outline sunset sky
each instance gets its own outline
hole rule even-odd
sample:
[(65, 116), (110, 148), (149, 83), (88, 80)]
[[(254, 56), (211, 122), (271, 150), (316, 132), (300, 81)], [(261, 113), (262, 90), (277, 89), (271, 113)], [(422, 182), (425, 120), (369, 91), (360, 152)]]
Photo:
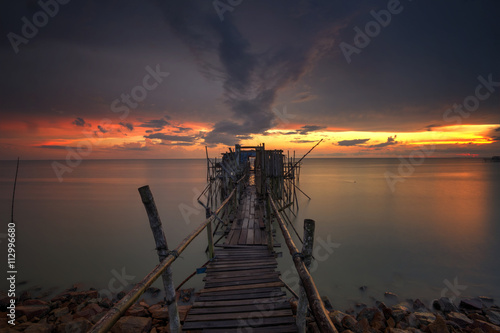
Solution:
[(491, 0), (402, 1), (316, 0), (117, 1), (40, 0), (3, 2), (0, 11), (1, 42), (0, 47), (0, 159), (64, 159), (72, 152), (89, 159), (112, 158), (204, 158), (206, 145), (212, 157), (237, 143), (251, 146), (266, 142), (266, 147), (306, 153), (319, 139), (325, 139), (310, 156), (315, 157), (399, 157), (422, 151), (431, 157), (482, 157), (500, 154), (500, 2)]

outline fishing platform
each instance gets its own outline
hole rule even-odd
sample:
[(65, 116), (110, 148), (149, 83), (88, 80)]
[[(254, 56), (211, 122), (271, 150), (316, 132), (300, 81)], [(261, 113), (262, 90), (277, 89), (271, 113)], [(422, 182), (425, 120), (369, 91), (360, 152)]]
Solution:
[[(314, 221), (305, 220), (302, 252), (298, 250), (288, 231), (287, 225), (294, 229), (300, 241), (303, 241), (291, 222), (289, 214), (294, 215), (299, 211), (296, 189), (303, 193), (297, 185), (302, 160), (319, 142), (299, 160), (280, 150), (266, 150), (264, 144), (254, 147), (235, 146), (219, 158), (209, 159), (207, 150), (207, 186), (197, 199), (206, 210), (206, 220), (189, 235), (173, 250), (169, 250), (152, 194), (148, 186), (141, 187), (139, 191), (148, 216), (155, 240), (160, 263), (124, 297), (119, 301), (94, 326), (90, 332), (107, 332), (152, 283), (161, 276), (165, 290), (165, 303), (168, 308), (170, 332), (306, 332), (306, 318), (314, 319), (317, 328), (322, 332), (337, 332), (322, 301), (313, 279), (308, 270), (312, 257)], [(205, 274), (204, 283), (187, 315), (181, 320), (177, 306), (176, 289), (173, 284), (171, 265), (190, 243), (206, 228), (208, 262), (195, 272)], [(278, 225), (292, 258), (301, 282), (296, 311), (293, 310), (285, 289), (291, 290), (281, 278), (274, 249), (279, 247), (274, 238), (273, 225)]]

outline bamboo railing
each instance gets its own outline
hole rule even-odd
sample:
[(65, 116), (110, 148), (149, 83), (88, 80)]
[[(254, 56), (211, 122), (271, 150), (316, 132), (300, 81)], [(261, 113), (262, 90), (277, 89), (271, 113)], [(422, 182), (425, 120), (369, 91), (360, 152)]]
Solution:
[[(93, 333), (104, 333), (111, 329), (112, 327), (119, 319), (139, 298), (163, 273), (177, 258), (187, 247), (207, 226), (211, 224), (216, 217), (232, 199), (236, 192), (237, 188), (236, 186), (225, 200), (224, 200), (216, 211), (187, 236), (184, 239), (174, 250), (170, 251), (169, 255), (148, 274), (143, 280), (136, 284), (134, 288), (119, 301), (94, 325), (90, 332)], [(237, 181), (240, 182), (243, 178)]]
[(300, 255), (301, 255), (292, 239), (283, 219), (271, 194), (271, 189), (267, 185), (267, 195), (268, 201), (279, 225), (290, 253), (306, 294), (308, 301), (310, 307), (319, 329), (323, 332), (331, 332), (338, 333), (330, 318), (328, 312), (324, 306), (317, 288), (313, 279)]

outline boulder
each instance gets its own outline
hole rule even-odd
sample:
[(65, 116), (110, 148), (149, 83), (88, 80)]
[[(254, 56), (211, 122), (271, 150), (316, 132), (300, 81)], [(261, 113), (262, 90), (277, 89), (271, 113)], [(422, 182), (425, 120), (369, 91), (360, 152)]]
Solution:
[(78, 332), (86, 332), (92, 327), (92, 323), (88, 320), (86, 318), (80, 317), (73, 321), (67, 322), (68, 323), (63, 323), (57, 326), (57, 333)]
[(460, 305), (461, 308), (475, 310), (481, 310), (483, 307), (483, 305), (480, 299), (478, 298), (467, 298), (469, 299), (465, 299), (461, 300)]
[(438, 315), (435, 320), (435, 321), (430, 324), (429, 324), (427, 328), (430, 333), (450, 333), (446, 325), (444, 318)]
[(420, 323), (422, 325), (426, 326), (430, 324), (436, 320), (436, 316), (433, 314), (429, 312), (415, 312), (414, 314)]
[(456, 323), (462, 328), (464, 328), (473, 323), (473, 320), (470, 319), (465, 315), (461, 313), (455, 312), (451, 312), (447, 314), (447, 319)]
[(420, 323), (415, 314), (413, 313), (412, 313), (408, 315), (406, 319), (409, 327), (418, 328)]
[(159, 305), (154, 305), (150, 307), (149, 310), (151, 314), (154, 319), (159, 319), (164, 320), (169, 318), (168, 315), (168, 309), (167, 307), (163, 307)]
[(438, 300), (435, 300), (433, 304), (434, 308), (441, 311), (445, 313), (453, 312), (457, 312), (458, 310), (454, 303), (447, 297), (442, 297)]
[(23, 305), (47, 305), (48, 307), (49, 303), (48, 302), (38, 299), (30, 299), (23, 302)]
[(32, 324), (23, 331), (26, 333), (51, 333), (54, 328), (54, 326), (46, 323), (34, 323)]
[(483, 332), (488, 333), (496, 333), (500, 332), (500, 326), (495, 325), (484, 321), (476, 320), (475, 320), (471, 326), (474, 328), (480, 328)]
[(398, 296), (394, 293), (390, 292), (385, 292), (384, 295), (385, 298), (396, 301), (398, 300)]
[(401, 304), (400, 304), (392, 307), (392, 319), (393, 317), (396, 323), (397, 323), (403, 320), (406, 316), (406, 315), (410, 313), (409, 308)]
[(426, 306), (420, 299), (416, 299), (415, 301), (414, 299), (412, 306), (413, 306), (413, 310), (418, 311), (427, 311), (427, 307)]
[(84, 307), (80, 310), (75, 313), (75, 318), (82, 317), (89, 319), (98, 314), (104, 311), (100, 306), (94, 303), (93, 303)]
[(59, 318), (70, 313), (69, 309), (68, 307), (64, 307), (62, 308), (58, 308), (53, 310), (52, 313), (53, 314), (55, 318)]
[(138, 317), (126, 316), (119, 319), (118, 321), (113, 327), (111, 331), (113, 333), (139, 333), (150, 332), (152, 325), (152, 318)]
[(342, 325), (345, 329), (354, 330), (355, 325), (357, 324), (357, 320), (352, 316), (351, 315), (347, 315), (342, 319), (341, 323)]
[(16, 313), (20, 314), (21, 316), (25, 315), (26, 316), (28, 320), (30, 320), (35, 317), (41, 317), (48, 313), (50, 311), (50, 307), (47, 305), (21, 305), (16, 307)]
[(379, 309), (375, 308), (363, 308), (359, 313), (357, 316), (357, 319), (358, 321), (364, 318), (365, 318), (370, 322), (372, 321), (376, 313), (380, 313), (381, 315), (381, 311)]
[(489, 322), (490, 322), (495, 325), (500, 325), (500, 311), (496, 311), (490, 309), (485, 311), (485, 314)]
[(135, 304), (127, 310), (126, 315), (127, 316), (145, 317), (149, 316), (149, 314), (147, 310), (142, 306)]
[(366, 333), (371, 331), (371, 328), (367, 319), (368, 318), (362, 318), (362, 319), (358, 321), (354, 327), (354, 332), (357, 333)]
[(329, 313), (329, 316), (332, 321), (332, 322), (339, 330), (342, 326), (342, 320), (346, 315), (346, 314), (340, 311), (336, 310)]
[(406, 333), (408, 332), (404, 330), (399, 328), (389, 328), (384, 332), (389, 333)]

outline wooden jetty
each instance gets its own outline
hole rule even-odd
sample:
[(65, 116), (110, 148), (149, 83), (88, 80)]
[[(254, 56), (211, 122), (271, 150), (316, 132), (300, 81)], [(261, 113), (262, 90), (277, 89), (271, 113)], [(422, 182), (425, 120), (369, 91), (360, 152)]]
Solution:
[[(206, 209), (206, 219), (173, 250), (169, 250), (154, 201), (148, 186), (141, 187), (139, 191), (149, 217), (150, 225), (154, 235), (160, 262), (150, 273), (108, 311), (93, 327), (91, 332), (107, 332), (114, 324), (139, 298), (152, 283), (161, 276), (164, 282), (169, 318), (169, 332), (189, 331), (194, 332), (306, 332), (306, 315), (311, 314), (321, 332), (337, 332), (329, 317), (313, 279), (308, 270), (312, 256), (314, 221), (306, 220), (304, 224), (304, 240), (301, 253), (296, 247), (287, 228), (290, 220), (285, 211), (295, 214), (298, 209), (296, 188), (300, 191), (295, 182), (299, 174), (300, 162), (315, 146), (299, 160), (286, 155), (280, 150), (266, 150), (264, 144), (253, 148), (236, 145), (234, 151), (230, 149), (220, 160), (207, 158), (207, 186), (197, 200)], [(205, 267), (204, 286), (184, 320), (180, 322), (172, 279), (171, 265), (187, 247), (205, 228), (207, 232), (207, 253), (209, 261)], [(285, 290), (285, 283), (281, 280), (274, 248), (279, 246), (273, 238), (273, 221), (279, 226), (301, 282), (296, 316), (293, 312)], [(220, 239), (214, 241), (215, 236), (221, 235)]]

